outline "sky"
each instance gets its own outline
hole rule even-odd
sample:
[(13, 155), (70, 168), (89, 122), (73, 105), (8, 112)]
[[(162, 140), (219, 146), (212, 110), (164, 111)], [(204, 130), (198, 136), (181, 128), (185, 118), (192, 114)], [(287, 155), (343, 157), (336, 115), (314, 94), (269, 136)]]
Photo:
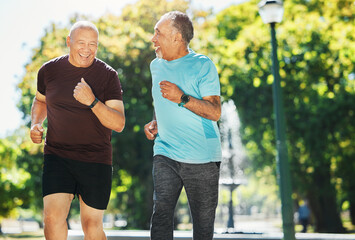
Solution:
[[(23, 123), (22, 118), (22, 114), (16, 106), (20, 98), (20, 93), (16, 86), (21, 80), (25, 73), (25, 64), (29, 63), (34, 48), (40, 46), (40, 39), (44, 34), (46, 30), (53, 22), (62, 27), (68, 26), (70, 18), (76, 14), (89, 16), (96, 19), (105, 14), (110, 13), (120, 15), (122, 8), (128, 4), (134, 4), (138, 0), (102, 0), (98, 1), (78, 0), (0, 0), (0, 44), (1, 48), (0, 61), (1, 82), (0, 89), (0, 139), (12, 134)], [(192, 6), (199, 8), (208, 9), (212, 8), (215, 13), (233, 4), (236, 4), (243, 0), (192, 0)]]

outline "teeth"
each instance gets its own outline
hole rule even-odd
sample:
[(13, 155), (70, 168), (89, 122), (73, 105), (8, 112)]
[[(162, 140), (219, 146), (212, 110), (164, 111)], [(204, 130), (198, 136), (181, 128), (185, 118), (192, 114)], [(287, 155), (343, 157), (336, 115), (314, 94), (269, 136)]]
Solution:
[(88, 58), (89, 56), (90, 55), (84, 56), (86, 55), (78, 54), (82, 57)]

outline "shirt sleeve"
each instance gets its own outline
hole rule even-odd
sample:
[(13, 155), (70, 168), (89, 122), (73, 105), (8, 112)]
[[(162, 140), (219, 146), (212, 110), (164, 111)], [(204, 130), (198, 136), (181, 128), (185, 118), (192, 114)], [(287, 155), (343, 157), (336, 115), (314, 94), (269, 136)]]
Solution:
[(211, 96), (220, 96), (220, 85), (218, 73), (216, 68), (213, 62), (209, 59), (202, 65), (202, 67), (199, 76), (200, 81), (199, 82), (199, 87), (200, 93), (202, 97)]
[(38, 72), (37, 77), (37, 88), (38, 92), (39, 92), (43, 95), (47, 94), (46, 93), (45, 75), (45, 70), (43, 65)]
[(106, 87), (105, 92), (105, 101), (110, 100), (123, 100), (122, 93), (123, 95), (123, 93), (120, 81), (119, 80), (118, 75), (116, 71), (113, 71)]

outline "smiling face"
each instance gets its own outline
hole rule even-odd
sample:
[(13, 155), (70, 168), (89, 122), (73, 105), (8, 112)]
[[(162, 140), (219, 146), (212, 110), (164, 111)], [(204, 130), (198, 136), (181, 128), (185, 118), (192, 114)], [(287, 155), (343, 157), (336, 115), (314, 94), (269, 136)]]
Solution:
[(85, 68), (90, 66), (93, 62), (96, 56), (97, 51), (98, 47), (98, 36), (97, 32), (90, 28), (78, 28), (67, 37), (67, 45), (70, 49), (69, 56), (69, 61), (73, 66), (77, 67), (81, 67)]
[(173, 27), (172, 27), (169, 19), (161, 19), (156, 25), (154, 29), (154, 35), (151, 41), (153, 42), (155, 49), (156, 55), (158, 58), (162, 58), (166, 60), (170, 60), (172, 57), (172, 50), (174, 49), (175, 37), (176, 34)]

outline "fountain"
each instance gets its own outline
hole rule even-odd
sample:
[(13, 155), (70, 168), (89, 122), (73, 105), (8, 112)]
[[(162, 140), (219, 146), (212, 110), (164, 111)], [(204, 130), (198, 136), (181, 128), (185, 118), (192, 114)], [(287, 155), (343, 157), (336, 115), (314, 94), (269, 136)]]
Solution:
[(236, 188), (242, 184), (246, 183), (243, 170), (243, 163), (246, 159), (246, 155), (243, 148), (239, 131), (240, 127), (240, 122), (236, 107), (232, 99), (222, 104), (222, 111), (219, 128), (220, 128), (221, 139), (222, 155), (222, 162), (220, 172), (220, 185), (229, 189), (229, 195), (230, 195), (228, 207), (228, 215), (227, 232), (234, 231), (234, 219), (233, 196), (233, 192)]

